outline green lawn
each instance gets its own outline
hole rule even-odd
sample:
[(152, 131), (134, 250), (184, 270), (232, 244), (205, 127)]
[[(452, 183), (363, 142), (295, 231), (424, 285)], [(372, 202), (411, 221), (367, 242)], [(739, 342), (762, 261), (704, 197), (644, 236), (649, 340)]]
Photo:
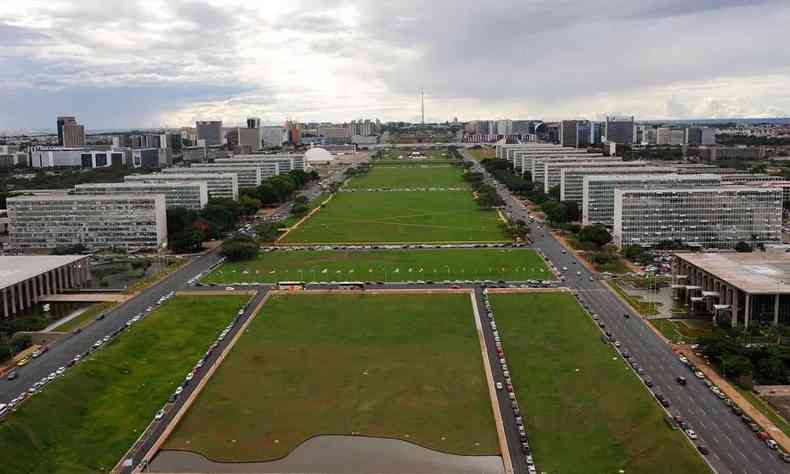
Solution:
[(480, 349), (468, 294), (406, 295), (295, 295), (273, 296), (239, 340), (165, 445), (166, 449), (188, 449), (218, 461), (263, 461), (283, 457), (302, 441), (319, 434), (354, 434), (398, 438), (444, 452), (474, 455), (495, 455), (499, 452), (489, 393), (485, 382)]
[(367, 192), (339, 193), (324, 207), (292, 232), (283, 241), (287, 243), (400, 242), (472, 242), (505, 241), (497, 212), (492, 210), (481, 210), (470, 192), (427, 192)]
[(77, 365), (23, 405), (0, 425), (0, 471), (20, 473), (76, 473), (108, 471), (116, 464), (140, 434), (220, 331), (235, 315), (248, 298), (240, 296), (218, 297), (177, 297), (129, 329), (103, 349)]
[(413, 160), (409, 158), (412, 152), (418, 150), (401, 148), (402, 149), (392, 149), (384, 150), (381, 157), (376, 156), (372, 161), (377, 164), (382, 161), (397, 161), (402, 163), (430, 161), (452, 161), (454, 160), (447, 149), (427, 150), (419, 150), (425, 158)]
[(611, 347), (601, 342), (601, 333), (570, 294), (512, 294), (508, 295), (492, 295), (492, 304), (519, 401), (525, 412), (525, 422), (539, 471), (555, 473), (708, 473), (708, 469), (700, 457), (679, 431), (672, 431), (664, 420), (664, 413), (638, 379)]
[(393, 188), (425, 188), (430, 187), (453, 188), (470, 188), (462, 177), (464, 170), (461, 168), (449, 165), (445, 166), (373, 166), (368, 173), (352, 179), (345, 185), (346, 189)]
[(471, 279), (504, 280), (553, 279), (539, 256), (532, 249), (425, 249), (427, 250), (359, 251), (277, 251), (260, 254), (255, 261), (227, 262), (203, 279), (203, 283), (214, 283), (223, 284), (249, 282), (269, 283), (286, 280), (311, 281), (355, 281), (462, 280)]

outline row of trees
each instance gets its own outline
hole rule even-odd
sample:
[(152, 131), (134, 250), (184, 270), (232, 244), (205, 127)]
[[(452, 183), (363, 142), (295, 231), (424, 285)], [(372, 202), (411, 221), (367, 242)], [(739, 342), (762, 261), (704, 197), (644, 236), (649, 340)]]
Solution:
[[(724, 376), (733, 380), (740, 385), (750, 389), (753, 383), (764, 385), (784, 385), (790, 383), (790, 346), (776, 344), (756, 345), (747, 345), (739, 340), (742, 333), (741, 328), (730, 328), (725, 325), (721, 328), (716, 328), (712, 335), (701, 338), (699, 342), (704, 353)], [(787, 337), (790, 333), (790, 328), (783, 326), (773, 326), (769, 329), (778, 333), (776, 337)]]
[[(199, 211), (176, 207), (167, 209), (167, 224), (169, 240), (169, 247), (173, 252), (181, 253), (198, 251), (205, 240), (218, 239), (222, 234), (233, 230), (242, 217), (254, 215), (263, 206), (281, 203), (291, 199), (294, 193), (318, 177), (314, 171), (309, 173), (299, 170), (293, 170), (287, 174), (267, 178), (258, 188), (241, 190), (239, 201), (225, 198), (219, 199), (210, 199), (206, 207)], [(294, 211), (298, 213), (307, 212), (307, 200), (303, 198), (294, 204)], [(269, 234), (274, 230), (269, 227), (265, 231)]]
[(480, 207), (490, 209), (504, 205), (504, 202), (498, 194), (495, 188), (489, 185), (484, 183), (484, 176), (480, 173), (466, 172), (464, 174), (464, 178), (478, 194), (477, 202)]

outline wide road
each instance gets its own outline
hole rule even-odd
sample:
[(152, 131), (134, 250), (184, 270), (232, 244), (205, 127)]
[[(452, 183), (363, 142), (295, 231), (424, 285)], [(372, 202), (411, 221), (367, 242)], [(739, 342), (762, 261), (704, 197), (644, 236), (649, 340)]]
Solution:
[[(695, 444), (708, 446), (710, 453), (705, 458), (717, 473), (788, 473), (788, 465), (781, 461), (739, 418), (681, 363), (669, 346), (665, 343), (647, 326), (648, 322), (644, 320), (597, 279), (597, 275), (589, 271), (577, 258), (573, 252), (563, 253), (564, 248), (551, 234), (536, 223), (531, 226), (531, 235), (534, 241), (534, 247), (543, 251), (548, 260), (559, 269), (566, 267), (566, 286), (576, 291), (593, 313), (597, 313), (604, 321), (608, 329), (632, 355), (654, 382), (653, 391), (663, 394), (670, 402), (670, 413), (682, 416), (698, 434), (699, 438)], [(528, 213), (521, 203), (502, 186), (497, 187), (505, 202), (512, 218), (528, 221)], [(680, 386), (675, 380), (680, 375), (688, 380), (687, 386)], [(629, 320), (624, 317), (625, 313), (630, 314)], [(472, 159), (463, 153), (466, 159)]]
[(161, 281), (149, 287), (136, 296), (107, 312), (105, 318), (86, 327), (81, 333), (69, 336), (51, 346), (48, 352), (35, 359), (31, 359), (27, 365), (16, 370), (19, 377), (11, 381), (4, 379), (0, 380), (0, 403), (6, 403), (28, 389), (36, 382), (56, 371), (59, 367), (63, 367), (78, 354), (85, 354), (97, 340), (109, 335), (139, 313), (143, 312), (150, 306), (154, 306), (159, 299), (170, 292), (183, 289), (188, 281), (217, 263), (220, 258), (216, 250), (207, 254), (194, 257), (187, 263)]

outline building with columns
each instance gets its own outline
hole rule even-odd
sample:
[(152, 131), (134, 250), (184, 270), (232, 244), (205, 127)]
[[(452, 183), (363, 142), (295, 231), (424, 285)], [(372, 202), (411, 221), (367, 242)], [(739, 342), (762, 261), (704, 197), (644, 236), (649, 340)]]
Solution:
[(0, 317), (7, 318), (38, 303), (40, 297), (61, 293), (67, 289), (84, 287), (91, 278), (89, 270), (88, 256), (76, 255), (66, 256), (0, 256)]
[(773, 250), (769, 248), (767, 252), (757, 251), (750, 253), (674, 253), (672, 285), (674, 296), (681, 302), (685, 301), (691, 312), (728, 316), (732, 325), (747, 328), (755, 323), (790, 324), (790, 254), (781, 249)]

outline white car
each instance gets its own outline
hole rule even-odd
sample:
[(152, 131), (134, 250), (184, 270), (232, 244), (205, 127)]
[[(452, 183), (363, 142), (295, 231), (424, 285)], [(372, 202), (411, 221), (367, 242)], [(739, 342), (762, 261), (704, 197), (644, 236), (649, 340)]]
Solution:
[(184, 387), (180, 386), (175, 390), (175, 395), (178, 396), (183, 392), (183, 388)]
[(698, 379), (702, 379), (704, 378), (704, 374), (703, 373), (699, 371), (695, 371), (694, 374)]
[(156, 413), (155, 418), (156, 420), (160, 420), (164, 415), (165, 413), (164, 409), (161, 409)]
[(193, 379), (194, 375), (191, 371), (190, 373), (188, 373), (186, 377), (186, 381), (191, 381)]
[(496, 387), (498, 390), (502, 390), (503, 388), (503, 384), (500, 382), (496, 382)]
[(686, 432), (687, 436), (692, 440), (696, 440), (698, 437), (695, 431), (691, 429), (687, 429)]

